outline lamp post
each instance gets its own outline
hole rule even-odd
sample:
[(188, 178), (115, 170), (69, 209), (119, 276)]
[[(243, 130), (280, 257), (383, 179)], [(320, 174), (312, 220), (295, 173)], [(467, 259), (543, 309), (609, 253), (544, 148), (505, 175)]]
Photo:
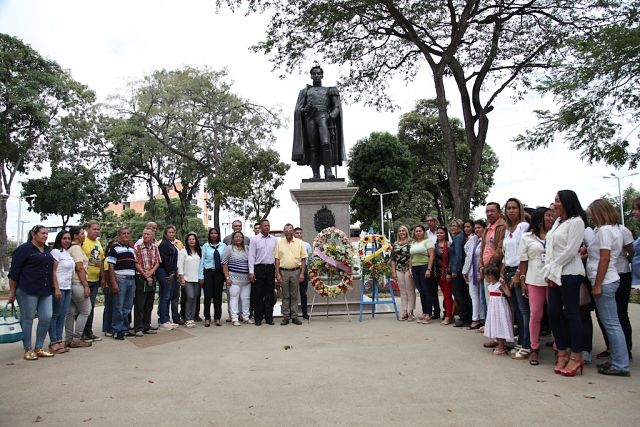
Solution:
[(384, 213), (383, 196), (391, 194), (396, 194), (399, 192), (396, 190), (390, 192), (380, 193), (376, 188), (372, 188), (372, 195), (375, 196), (379, 196), (380, 200), (380, 208), (381, 230), (381, 235), (385, 236), (384, 235)]
[(616, 179), (617, 181), (619, 196), (619, 203), (621, 219), (621, 222), (623, 226), (625, 225), (624, 214), (624, 209), (623, 200), (620, 181), (625, 178), (639, 174), (637, 173), (639, 172), (636, 172), (620, 177), (619, 178), (616, 174), (612, 173), (608, 176), (603, 176), (603, 178), (608, 179)]

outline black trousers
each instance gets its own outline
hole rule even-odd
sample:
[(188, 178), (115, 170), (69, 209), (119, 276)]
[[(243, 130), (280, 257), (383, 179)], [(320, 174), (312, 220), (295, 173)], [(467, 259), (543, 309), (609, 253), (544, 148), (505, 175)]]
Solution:
[(472, 304), (468, 286), (461, 273), (459, 273), (456, 278), (452, 279), (452, 289), (454, 298), (457, 303), (459, 312), (459, 320), (466, 323), (472, 321)]
[(224, 284), (224, 275), (222, 270), (208, 269), (204, 269), (204, 312), (205, 320), (211, 320), (211, 315), (210, 311), (212, 299), (213, 300), (214, 312), (214, 320), (220, 320), (222, 312), (222, 296)]
[(305, 267), (304, 281), (299, 284), (300, 300), (301, 311), (303, 316), (308, 316), (308, 300), (307, 296), (308, 282), (308, 273)]
[(260, 321), (264, 320), (269, 321), (273, 321), (274, 292), (275, 288), (275, 265), (271, 264), (257, 264), (254, 268), (255, 281), (252, 285), (251, 297), (253, 301), (254, 315), (254, 321)]
[(440, 303), (438, 293), (438, 286), (437, 277), (432, 271), (431, 277), (426, 278), (427, 291), (431, 298), (431, 302), (433, 310), (433, 317), (439, 318), (441, 313)]
[(149, 292), (144, 292), (146, 280), (142, 275), (136, 273), (135, 280), (136, 289), (135, 287), (134, 306), (134, 327), (135, 331), (146, 331), (150, 329), (152, 312), (155, 298), (155, 291)]

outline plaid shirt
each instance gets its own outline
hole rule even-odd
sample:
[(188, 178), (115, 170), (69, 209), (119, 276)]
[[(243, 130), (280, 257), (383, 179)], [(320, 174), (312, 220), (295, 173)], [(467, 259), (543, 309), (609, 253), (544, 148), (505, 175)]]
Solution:
[(143, 242), (137, 242), (134, 246), (136, 262), (141, 266), (143, 270), (150, 270), (156, 263), (160, 261), (160, 256), (156, 242), (152, 242), (148, 248)]

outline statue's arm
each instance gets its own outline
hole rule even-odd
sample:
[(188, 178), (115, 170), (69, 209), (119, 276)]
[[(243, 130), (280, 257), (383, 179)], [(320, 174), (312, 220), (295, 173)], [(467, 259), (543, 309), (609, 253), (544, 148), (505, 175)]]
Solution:
[(330, 103), (331, 107), (331, 111), (329, 113), (330, 117), (334, 120), (339, 116), (340, 112), (340, 96), (338, 90), (334, 87), (330, 87), (328, 93), (331, 101)]

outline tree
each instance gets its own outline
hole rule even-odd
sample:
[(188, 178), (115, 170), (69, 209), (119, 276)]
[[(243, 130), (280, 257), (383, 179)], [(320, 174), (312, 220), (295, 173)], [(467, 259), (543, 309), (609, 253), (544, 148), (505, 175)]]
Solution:
[[(398, 215), (423, 220), (426, 212), (436, 212), (441, 223), (446, 223), (454, 217), (454, 202), (448, 181), (446, 150), (441, 131), (436, 100), (418, 100), (413, 111), (402, 115), (399, 125), (399, 141), (406, 145), (417, 163), (417, 167), (408, 184), (412, 189), (420, 189), (419, 193), (415, 191), (403, 193), (408, 198), (400, 204)], [(494, 182), (493, 177), (500, 161), (487, 143), (483, 150), (483, 155), (478, 180), (472, 195), (471, 204), (472, 209), (486, 203), (486, 197)], [(459, 179), (463, 182), (469, 168), (470, 152), (465, 142), (464, 128), (458, 119), (451, 119), (451, 125), (459, 155), (457, 168), (460, 172)]]
[[(58, 136), (64, 132), (65, 124), (80, 116), (94, 102), (94, 94), (83, 85), (77, 82), (55, 62), (44, 58), (38, 53), (20, 40), (5, 34), (0, 34), (0, 193), (10, 195), (13, 182), (18, 174), (40, 169), (54, 143), (58, 141)], [(0, 197), (0, 269), (8, 268), (6, 226), (7, 216), (6, 197)]]
[(401, 194), (410, 193), (414, 191), (413, 187), (407, 185), (407, 181), (412, 175), (415, 167), (415, 163), (407, 147), (399, 141), (397, 137), (389, 133), (372, 132), (367, 138), (359, 140), (352, 148), (349, 155), (348, 172), (351, 187), (357, 185), (358, 189), (350, 204), (352, 212), (351, 218), (353, 222), (360, 221), (366, 228), (370, 225), (380, 226), (380, 211), (379, 198), (372, 195), (374, 187), (381, 193), (399, 191), (398, 195), (392, 194), (384, 196), (384, 208), (396, 213)]
[[(565, 42), (571, 53), (566, 56), (557, 70), (547, 76), (537, 88), (542, 93), (552, 94), (559, 107), (557, 111), (536, 111), (540, 124), (515, 138), (519, 148), (530, 150), (549, 145), (559, 134), (572, 150), (580, 150), (583, 158), (590, 162), (601, 161), (616, 167), (629, 163), (630, 168), (635, 168), (640, 161), (640, 146), (636, 140), (634, 149), (629, 138), (640, 125), (640, 97), (637, 92), (640, 85), (640, 32), (638, 3), (632, 6), (627, 4), (622, 12), (615, 9), (609, 13), (615, 23), (587, 36), (574, 37)], [(636, 127), (628, 133), (623, 126), (626, 122)]]
[(208, 188), (221, 197), (224, 207), (245, 218), (255, 221), (266, 219), (273, 208), (279, 206), (279, 201), (275, 196), (275, 191), (284, 183), (284, 177), (290, 166), (280, 160), (279, 154), (275, 150), (259, 148), (243, 150), (239, 147), (228, 147), (217, 175), (209, 177)]
[[(270, 55), (275, 66), (289, 72), (305, 64), (309, 57), (340, 65), (347, 72), (340, 84), (354, 100), (381, 108), (393, 106), (386, 89), (389, 77), (397, 75), (412, 81), (426, 64), (430, 70), (436, 93), (439, 120), (445, 146), (449, 183), (454, 205), (454, 216), (462, 218), (468, 217), (472, 197), (477, 183), (489, 125), (489, 115), (494, 108), (494, 101), (508, 88), (515, 89), (517, 94), (528, 88), (531, 73), (538, 69), (551, 67), (559, 49), (558, 41), (570, 35), (583, 34), (601, 23), (600, 17), (612, 1), (602, 0), (550, 0), (528, 1), (500, 0), (436, 0), (432, 1), (350, 0), (217, 0), (234, 9), (247, 2), (249, 14), (271, 10), (272, 14), (265, 40), (253, 48)], [(463, 180), (458, 167), (459, 154), (447, 103), (448, 99), (446, 81), (452, 79), (455, 84), (453, 92), (460, 102), (470, 161)]]
[(50, 177), (30, 179), (23, 183), (23, 194), (35, 194), (35, 198), (29, 200), (29, 210), (39, 213), (42, 219), (46, 219), (49, 215), (58, 215), (62, 217), (63, 228), (72, 216), (80, 214), (82, 221), (98, 217), (110, 202), (117, 199), (118, 195), (114, 193), (114, 187), (109, 186), (109, 180), (97, 179), (95, 172), (81, 165), (76, 165), (74, 169), (59, 167), (53, 167)]
[[(177, 227), (179, 236), (183, 236), (188, 232), (187, 215), (190, 204), (208, 176), (217, 174), (224, 153), (229, 146), (254, 147), (261, 143), (267, 144), (273, 141), (272, 130), (280, 124), (277, 113), (243, 99), (231, 92), (231, 86), (226, 80), (226, 72), (186, 67), (180, 70), (170, 71), (162, 70), (145, 77), (143, 81), (133, 83), (130, 98), (120, 98), (120, 104), (116, 108), (119, 117), (112, 122), (106, 135), (111, 143), (110, 160), (112, 165), (131, 177), (145, 181), (149, 189), (150, 203), (149, 209), (153, 209), (154, 184), (159, 187), (167, 204), (167, 221), (172, 220)], [(213, 207), (215, 225), (219, 223), (219, 206), (216, 202)], [(174, 201), (170, 196), (170, 188), (180, 197)]]

